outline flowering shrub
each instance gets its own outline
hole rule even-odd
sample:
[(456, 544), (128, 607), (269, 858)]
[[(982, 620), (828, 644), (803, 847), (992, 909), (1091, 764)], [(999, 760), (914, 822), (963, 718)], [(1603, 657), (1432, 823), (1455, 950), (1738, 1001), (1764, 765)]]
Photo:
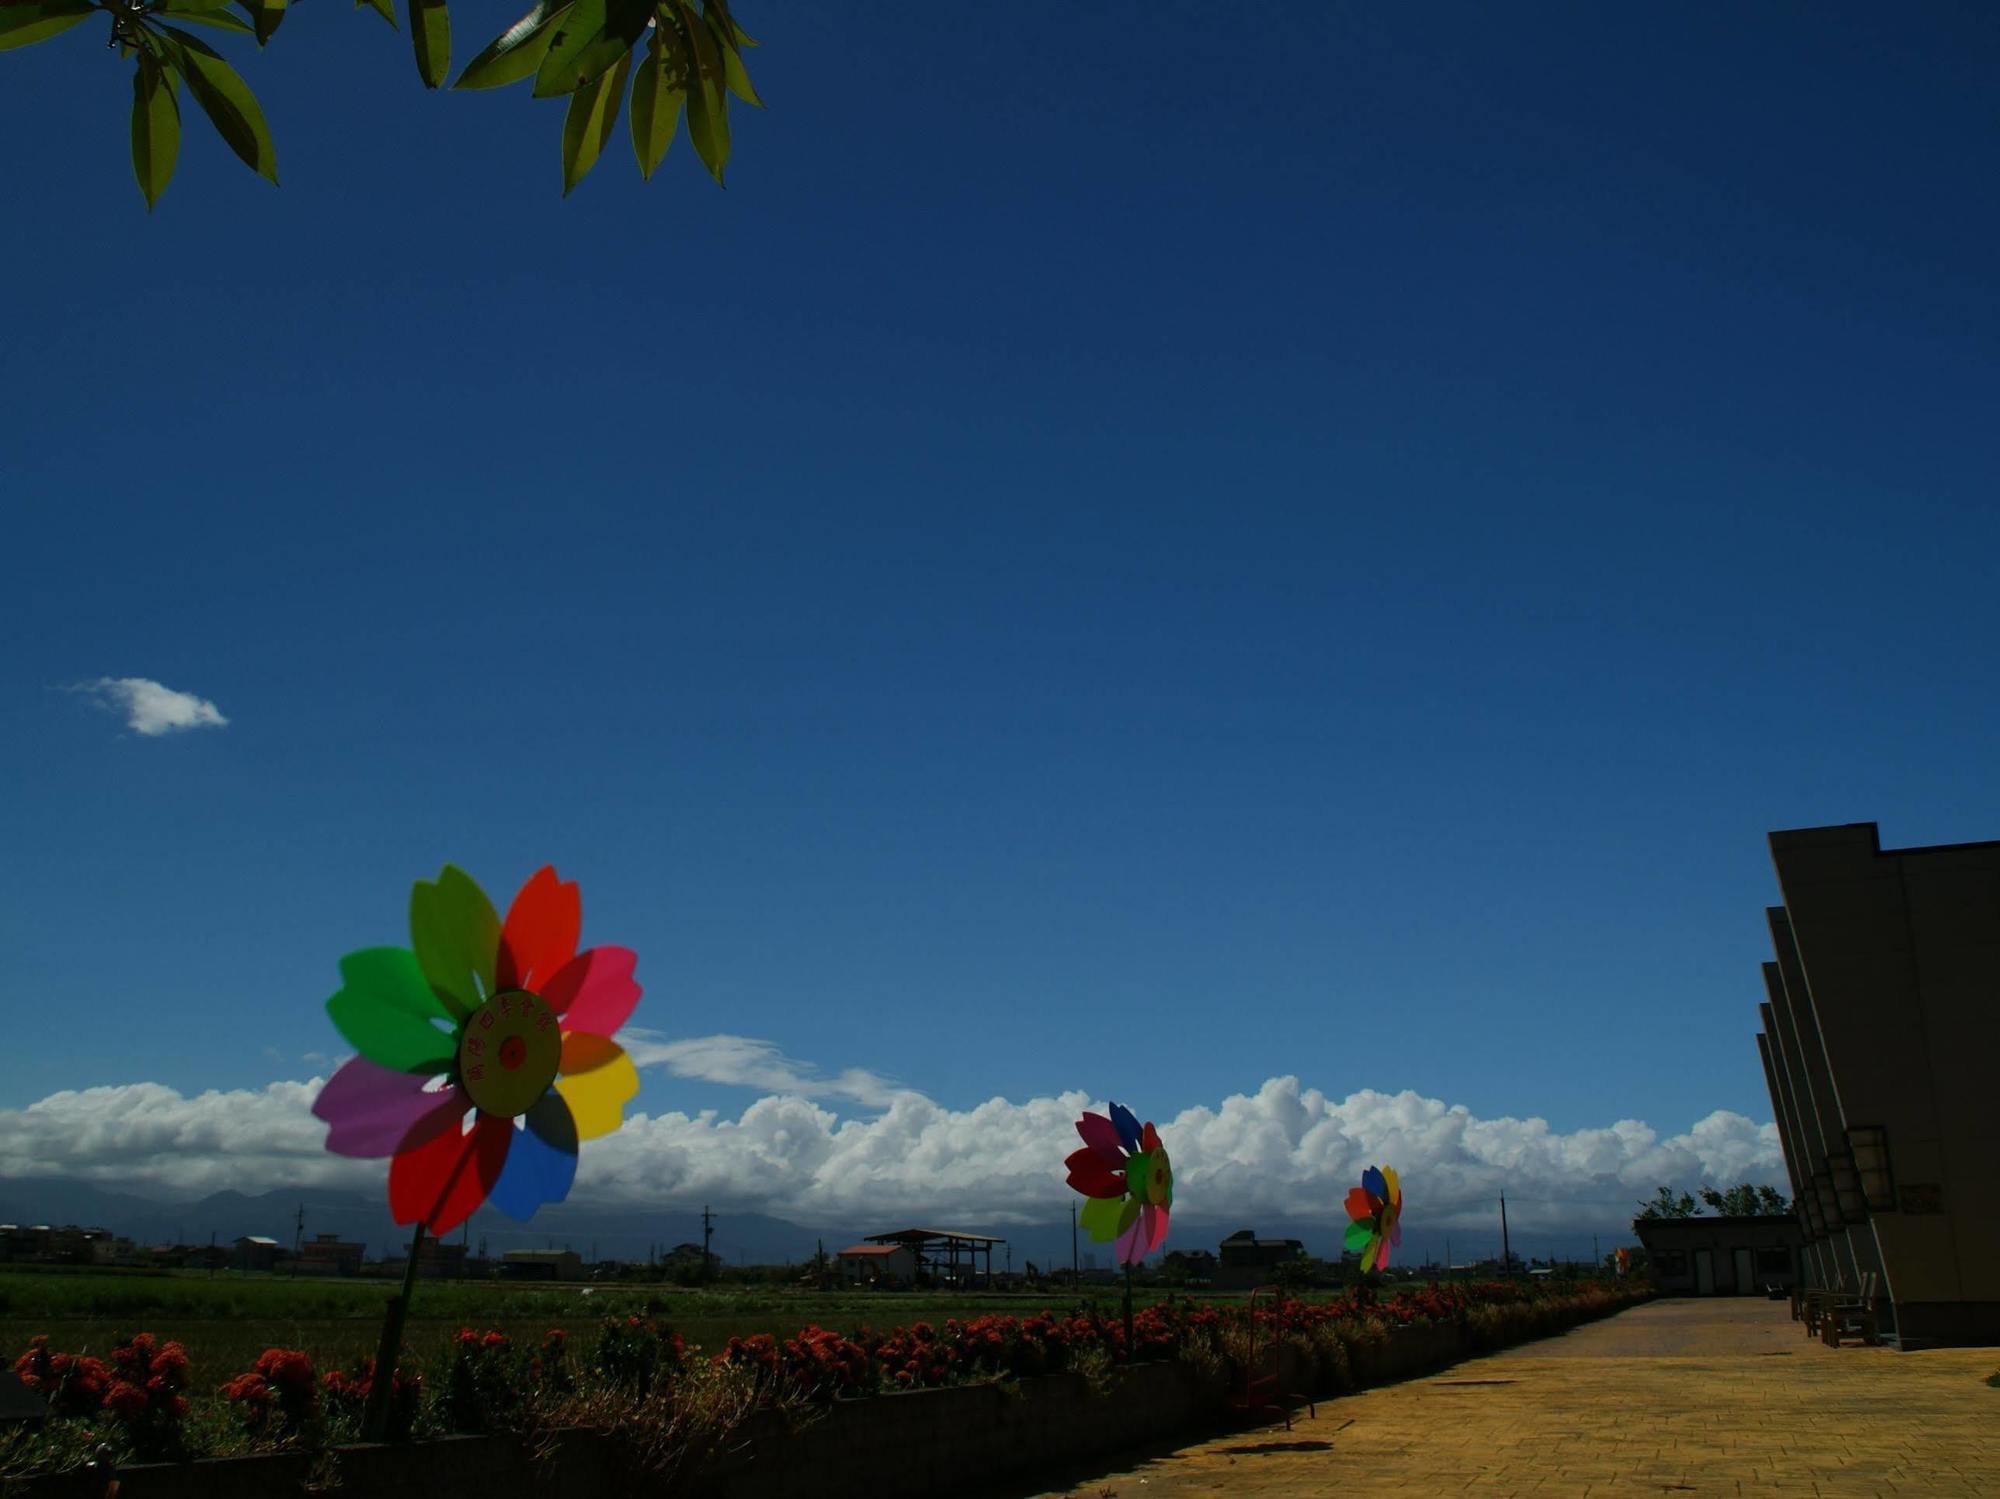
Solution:
[(100, 1410), (111, 1381), (110, 1370), (97, 1358), (49, 1351), (47, 1334), (33, 1337), (29, 1351), (18, 1358), (13, 1369), (29, 1389), (43, 1396), (53, 1416), (85, 1416)]
[(669, 1384), (681, 1371), (685, 1358), (685, 1346), (680, 1336), (651, 1319), (634, 1316), (604, 1319), (592, 1360), (593, 1367), (606, 1381), (640, 1399), (648, 1396), (657, 1384)]
[[(320, 1394), (326, 1416), (349, 1434), (358, 1434), (373, 1385), (376, 1361), (364, 1357), (349, 1371), (329, 1369), (321, 1379)], [(391, 1441), (408, 1440), (416, 1424), (425, 1387), (421, 1374), (399, 1368), (393, 1375), (386, 1434)]]
[(277, 1414), (276, 1432), (281, 1435), (295, 1435), (311, 1421), (317, 1412), (318, 1394), (314, 1368), (308, 1355), (301, 1350), (272, 1348), (259, 1355), (251, 1371), (237, 1376), (221, 1386), (219, 1393), (240, 1411), (249, 1430), (260, 1433), (273, 1429), (272, 1415)]

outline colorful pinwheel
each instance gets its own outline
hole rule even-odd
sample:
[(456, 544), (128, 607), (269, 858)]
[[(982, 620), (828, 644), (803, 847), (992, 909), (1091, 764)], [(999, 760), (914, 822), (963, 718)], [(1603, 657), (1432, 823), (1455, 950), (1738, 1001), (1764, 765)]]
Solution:
[(1360, 1269), (1364, 1272), (1388, 1268), (1391, 1248), (1401, 1245), (1400, 1221), (1403, 1199), (1396, 1170), (1371, 1167), (1364, 1172), (1361, 1185), (1350, 1190), (1344, 1202), (1352, 1220), (1345, 1230), (1344, 1250), (1361, 1253)]
[(344, 986), (326, 1002), (333, 1024), (358, 1054), (333, 1074), (312, 1107), (330, 1127), (327, 1149), (354, 1158), (391, 1156), (389, 1195), (394, 1220), (444, 1235), (486, 1201), (524, 1221), (542, 1204), (562, 1200), (574, 1180), (579, 1141), (614, 1132), (638, 1086), (636, 1068), (612, 1036), (640, 1000), (633, 951), (613, 946), (576, 951), (581, 922), (579, 890), (545, 866), (522, 885), (503, 923), (485, 893), (462, 870), (446, 865), (435, 883), (416, 882), (409, 906), (412, 948), (372, 948), (348, 954), (339, 964)]
[(1117, 1262), (1134, 1267), (1166, 1241), (1173, 1195), (1171, 1161), (1151, 1121), (1141, 1126), (1132, 1112), (1113, 1102), (1108, 1117), (1086, 1111), (1075, 1125), (1085, 1147), (1066, 1158), (1068, 1184), (1089, 1199), (1078, 1218), (1094, 1242), (1114, 1242)]

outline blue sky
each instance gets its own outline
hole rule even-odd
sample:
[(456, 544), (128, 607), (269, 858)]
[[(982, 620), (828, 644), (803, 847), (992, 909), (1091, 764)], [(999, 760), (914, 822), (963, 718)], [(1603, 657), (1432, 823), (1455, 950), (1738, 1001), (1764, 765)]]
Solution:
[[(126, 75), (84, 31), (1, 59), (0, 117), (19, 149), (0, 188), (22, 257), (0, 358), (10, 587), (0, 687), (0, 931), (12, 961), (0, 1107), (94, 1084), (243, 1089), (310, 1075), (342, 951), (400, 938), (409, 881), (457, 861), (502, 899), (543, 861), (583, 881), (586, 938), (637, 947), (649, 1029), (760, 1038), (827, 1073), (866, 1068), (954, 1109), (1080, 1090), (1165, 1118), (1292, 1074), (1337, 1098), (1370, 1087), (1574, 1130), (1636, 1117), (1670, 1134), (1717, 1109), (1770, 1117), (1753, 1045), (1769, 828), (1875, 819), (1892, 845), (1997, 836), (1994, 342), (1996, 18), (1977, 6), (1431, 8), (961, 5), (741, 3), (767, 112), (738, 111), (729, 189), (710, 185), (683, 140), (648, 186), (621, 142), (569, 201), (559, 198), (558, 108), (502, 94), (426, 96), (398, 36), (341, 6), (305, 7), (244, 71), (266, 100), (285, 186), (273, 192), (191, 121), (179, 178), (149, 219), (124, 160)], [(228, 726), (145, 738), (64, 686), (108, 676), (150, 678), (217, 704)], [(640, 1109), (741, 1111), (756, 1090), (650, 1068)], [(459, 60), (508, 17), (461, 4)]]

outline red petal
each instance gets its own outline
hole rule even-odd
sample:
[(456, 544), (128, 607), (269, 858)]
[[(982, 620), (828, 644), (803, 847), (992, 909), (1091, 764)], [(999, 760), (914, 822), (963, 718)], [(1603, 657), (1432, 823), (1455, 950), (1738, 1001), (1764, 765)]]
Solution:
[(560, 881), (552, 866), (545, 866), (530, 877), (514, 898), (502, 930), (495, 975), (498, 988), (540, 991), (574, 955), (581, 925), (580, 896), (576, 883)]
[(1345, 1199), (1345, 1206), (1351, 1218), (1356, 1221), (1367, 1221), (1375, 1215), (1377, 1209), (1374, 1205), (1374, 1201), (1365, 1190), (1357, 1186), (1351, 1189)]
[(1155, 1152), (1161, 1149), (1161, 1142), (1153, 1123), (1149, 1121), (1144, 1124), (1141, 1139), (1141, 1150), (1148, 1153)]
[(1074, 1153), (1064, 1161), (1068, 1171), (1067, 1182), (1072, 1188), (1089, 1197), (1122, 1197), (1126, 1190), (1126, 1177), (1123, 1171), (1106, 1170), (1095, 1151), (1087, 1147)]
[(399, 1225), (421, 1222), (434, 1236), (450, 1232), (480, 1205), (499, 1176), (514, 1132), (511, 1120), (479, 1113), (470, 1132), (463, 1132), (459, 1117), (444, 1115), (417, 1127), (391, 1162), (389, 1192), (392, 1214)]
[(627, 1020), (641, 997), (641, 987), (631, 978), (637, 959), (636, 954), (623, 947), (597, 946), (575, 956), (538, 991), (554, 1013), (563, 1018), (565, 1029), (611, 1036)]
[(1075, 1126), (1084, 1143), (1099, 1153), (1100, 1157), (1122, 1162), (1125, 1154), (1118, 1132), (1110, 1119), (1102, 1115), (1086, 1112), (1080, 1117)]

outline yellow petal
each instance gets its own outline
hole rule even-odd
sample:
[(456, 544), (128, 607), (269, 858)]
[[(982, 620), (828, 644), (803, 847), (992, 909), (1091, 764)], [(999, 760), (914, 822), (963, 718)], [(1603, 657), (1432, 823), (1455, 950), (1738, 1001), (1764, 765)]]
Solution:
[[(592, 1037), (591, 1064), (587, 1071), (566, 1072), (556, 1079), (555, 1088), (568, 1105), (575, 1121), (579, 1140), (586, 1140), (612, 1133), (621, 1126), (623, 1105), (635, 1096), (640, 1086), (636, 1068), (621, 1046)], [(571, 1050), (565, 1037), (564, 1063), (571, 1062)]]

